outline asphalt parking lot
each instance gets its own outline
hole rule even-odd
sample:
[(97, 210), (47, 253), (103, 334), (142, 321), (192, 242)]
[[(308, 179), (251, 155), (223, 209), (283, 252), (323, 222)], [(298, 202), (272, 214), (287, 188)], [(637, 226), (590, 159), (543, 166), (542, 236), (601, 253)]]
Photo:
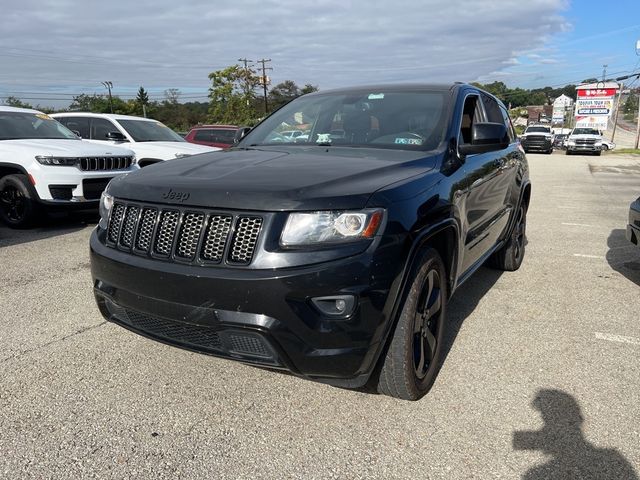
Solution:
[(534, 191), (528, 218), (528, 244), (524, 264), (517, 273), (502, 273), (483, 268), (457, 292), (449, 308), (450, 350), (432, 392), (419, 402), (404, 402), (377, 395), (339, 389), (158, 344), (103, 321), (93, 301), (88, 260), (88, 238), (96, 220), (91, 216), (52, 220), (48, 226), (30, 231), (0, 229), (0, 478), (34, 478), (386, 478), (456, 479), (467, 478), (579, 478), (567, 473), (585, 467), (597, 478), (635, 478), (640, 475), (640, 252), (623, 237), (630, 202), (640, 195), (640, 157), (607, 154), (601, 157), (566, 156), (558, 152), (551, 155), (528, 154)]

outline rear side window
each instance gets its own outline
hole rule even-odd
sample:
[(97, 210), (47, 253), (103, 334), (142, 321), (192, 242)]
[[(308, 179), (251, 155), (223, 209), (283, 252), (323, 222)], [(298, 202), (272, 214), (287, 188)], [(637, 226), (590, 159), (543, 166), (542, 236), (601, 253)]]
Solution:
[(503, 123), (504, 119), (499, 105), (495, 98), (483, 93), (482, 97), (488, 122), (497, 123)]
[(114, 124), (107, 120), (99, 118), (93, 118), (91, 124), (91, 131), (92, 135), (91, 138), (97, 140), (107, 140), (107, 133), (112, 132), (119, 132), (118, 128)]
[(507, 128), (508, 133), (510, 141), (510, 143), (514, 141), (517, 137), (516, 133), (508, 113), (506, 109), (500, 106), (500, 110), (502, 114), (504, 123)]
[(90, 138), (89, 118), (83, 117), (62, 117), (57, 119), (61, 123), (66, 126), (70, 130), (76, 132), (84, 139)]
[(211, 142), (211, 135), (210, 130), (199, 129), (201, 130), (195, 130), (194, 140), (199, 141), (207, 142)]

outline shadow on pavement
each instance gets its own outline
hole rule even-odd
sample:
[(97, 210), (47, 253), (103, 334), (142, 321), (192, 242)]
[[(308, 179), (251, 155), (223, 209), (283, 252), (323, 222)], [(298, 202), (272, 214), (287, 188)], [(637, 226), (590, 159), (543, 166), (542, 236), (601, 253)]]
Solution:
[(638, 476), (631, 464), (616, 449), (598, 448), (587, 441), (582, 431), (584, 419), (579, 404), (575, 398), (564, 391), (553, 389), (544, 389), (539, 391), (532, 403), (533, 408), (539, 411), (545, 424), (539, 431), (514, 431), (512, 439), (513, 450), (526, 450), (539, 451), (551, 457), (546, 463), (531, 468), (523, 476), (523, 480), (584, 479), (616, 479), (637, 480)]
[(475, 309), (480, 301), (495, 284), (504, 272), (486, 267), (482, 267), (470, 277), (467, 282), (456, 290), (447, 307), (447, 328), (443, 354), (443, 364), (447, 357), (461, 328), (464, 321)]
[(99, 217), (97, 212), (74, 212), (70, 213), (64, 213), (50, 214), (45, 218), (41, 220), (37, 227), (29, 229), (12, 229), (1, 223), (0, 224), (0, 248), (39, 240), (67, 234), (75, 232), (87, 227), (97, 224)]
[(607, 240), (608, 252), (607, 250), (606, 258), (611, 268), (636, 284), (640, 286), (640, 249), (626, 239), (626, 233), (624, 229), (613, 229)]

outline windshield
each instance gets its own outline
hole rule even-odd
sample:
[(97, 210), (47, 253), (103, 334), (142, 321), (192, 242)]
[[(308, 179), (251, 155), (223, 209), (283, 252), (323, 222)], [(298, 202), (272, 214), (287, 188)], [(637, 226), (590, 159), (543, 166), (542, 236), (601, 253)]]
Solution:
[(428, 150), (436, 148), (444, 138), (446, 106), (445, 92), (397, 90), (379, 91), (381, 90), (331, 93), (298, 98), (277, 111), (260, 124), (243, 139), (240, 146), (277, 145), (359, 146), (411, 150)]
[(182, 137), (165, 125), (157, 121), (139, 120), (128, 120), (118, 119), (117, 121), (136, 142), (164, 141), (175, 142), (186, 142)]
[(574, 135), (599, 135), (599, 134), (598, 130), (593, 129), (589, 128), (575, 128), (572, 133)]
[(0, 111), (0, 140), (27, 139), (71, 139), (80, 140), (77, 136), (57, 121), (47, 115), (41, 113), (19, 112), (12, 112)]
[(535, 126), (537, 127), (528, 127), (526, 130), (527, 133), (541, 132), (542, 133), (550, 133), (550, 129), (547, 127)]

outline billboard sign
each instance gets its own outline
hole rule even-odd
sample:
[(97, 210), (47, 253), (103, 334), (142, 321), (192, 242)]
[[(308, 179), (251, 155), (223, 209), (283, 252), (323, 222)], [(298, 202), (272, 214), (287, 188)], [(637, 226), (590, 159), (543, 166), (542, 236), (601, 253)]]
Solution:
[(588, 116), (576, 115), (575, 120), (576, 120), (575, 127), (588, 128), (593, 128), (599, 130), (606, 130), (608, 122), (609, 116)]

